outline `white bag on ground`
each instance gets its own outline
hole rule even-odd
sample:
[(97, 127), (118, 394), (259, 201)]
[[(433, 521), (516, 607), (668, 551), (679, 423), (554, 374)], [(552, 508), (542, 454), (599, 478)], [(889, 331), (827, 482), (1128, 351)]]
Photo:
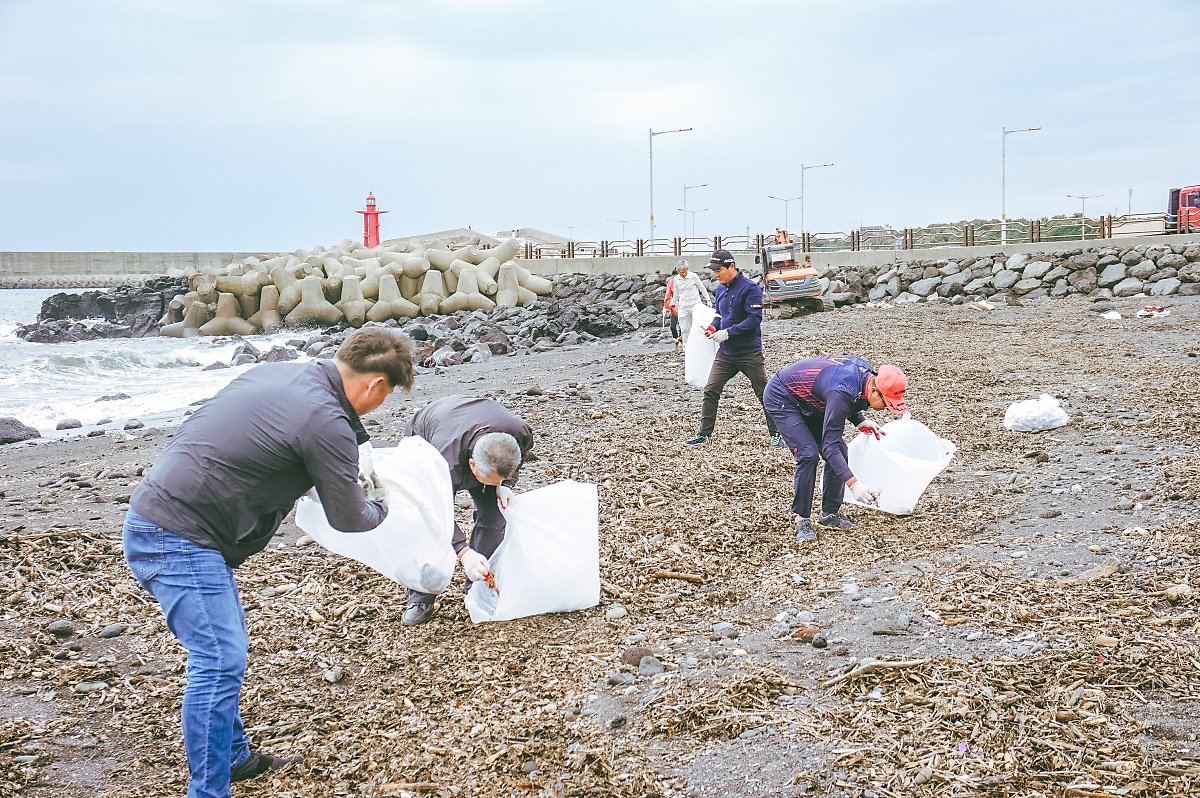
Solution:
[(1067, 424), (1069, 420), (1067, 413), (1062, 409), (1058, 399), (1044, 392), (1038, 399), (1032, 399), (1015, 402), (1007, 408), (1003, 423), (1008, 430), (1032, 432), (1053, 429)]
[(694, 388), (703, 389), (707, 382), (719, 345), (714, 341), (704, 335), (704, 331), (712, 322), (716, 315), (714, 309), (700, 302), (693, 309), (692, 324), (685, 350), (685, 381)]
[(447, 587), (453, 575), (457, 559), (451, 544), (454, 520), (452, 485), (447, 463), (438, 450), (421, 437), (406, 437), (394, 448), (371, 450), (369, 443), (360, 447), (360, 467), (365, 469), (371, 461), (387, 492), (388, 515), (377, 528), (365, 532), (347, 533), (335, 530), (328, 523), (322, 505), (307, 496), (301, 498), (296, 509), (296, 524), (326, 549), (364, 564), (404, 586), (427, 593), (439, 593)]
[(854, 501), (848, 489), (845, 497), (850, 503), (870, 507), (895, 515), (907, 515), (912, 513), (918, 500), (928, 485), (951, 461), (956, 451), (955, 444), (939, 437), (920, 422), (910, 418), (900, 418), (881, 427), (886, 434), (878, 440), (871, 434), (861, 434), (848, 444), (848, 464), (854, 475), (879, 494), (877, 505), (864, 505)]
[(595, 485), (567, 480), (516, 496), (504, 512), (507, 526), (504, 540), (489, 559), (497, 589), (493, 590), (484, 582), (474, 582), (464, 601), (474, 623), (507, 620), (549, 612), (567, 612), (595, 606), (600, 598), (597, 489)]

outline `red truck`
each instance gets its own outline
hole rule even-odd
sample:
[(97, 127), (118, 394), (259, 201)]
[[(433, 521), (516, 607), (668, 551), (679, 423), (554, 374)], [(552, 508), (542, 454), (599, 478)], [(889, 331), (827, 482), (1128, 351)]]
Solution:
[(1167, 220), (1167, 232), (1189, 232), (1200, 228), (1200, 184), (1186, 187), (1170, 189)]

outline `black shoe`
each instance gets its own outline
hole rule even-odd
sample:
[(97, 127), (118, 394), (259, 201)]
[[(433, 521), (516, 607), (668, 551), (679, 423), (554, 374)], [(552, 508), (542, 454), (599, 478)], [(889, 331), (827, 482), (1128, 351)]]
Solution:
[(231, 782), (242, 781), (256, 777), (268, 771), (278, 770), (288, 765), (302, 761), (303, 757), (301, 755), (282, 757), (252, 751), (249, 758), (231, 769)]
[(434, 604), (433, 601), (410, 604), (402, 615), (402, 626), (416, 626), (429, 622), (432, 618), (434, 614)]
[(852, 531), (856, 529), (856, 525), (848, 519), (836, 514), (827, 514), (816, 521), (816, 526), (822, 528), (843, 531)]

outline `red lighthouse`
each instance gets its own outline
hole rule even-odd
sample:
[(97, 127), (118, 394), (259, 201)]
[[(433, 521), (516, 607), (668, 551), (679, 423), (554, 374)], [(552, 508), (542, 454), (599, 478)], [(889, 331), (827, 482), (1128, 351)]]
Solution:
[(377, 210), (375, 197), (372, 192), (367, 195), (365, 209), (356, 211), (356, 212), (364, 215), (364, 245), (368, 247), (376, 247), (379, 243), (379, 215), (388, 211)]

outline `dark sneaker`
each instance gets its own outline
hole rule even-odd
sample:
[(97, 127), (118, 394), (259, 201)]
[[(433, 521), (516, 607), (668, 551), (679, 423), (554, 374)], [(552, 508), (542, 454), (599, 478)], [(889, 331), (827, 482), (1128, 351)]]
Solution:
[(813, 542), (817, 540), (816, 532), (809, 518), (798, 518), (796, 528), (796, 537), (799, 542)]
[(784, 448), (784, 442), (780, 433), (777, 432), (770, 435), (769, 440), (769, 447), (775, 449)]
[(231, 769), (231, 781), (236, 782), (253, 778), (269, 771), (278, 770), (288, 765), (302, 761), (303, 757), (299, 755), (282, 757), (252, 751), (249, 758)]
[(830, 514), (822, 517), (816, 522), (816, 526), (822, 528), (843, 531), (852, 531), (856, 529), (856, 525), (848, 519), (836, 514)]
[(691, 447), (699, 446), (703, 444), (707, 441), (709, 436), (702, 434), (700, 434), (685, 442), (684, 445)]
[(402, 626), (416, 626), (429, 622), (432, 618), (434, 614), (434, 602), (423, 602), (409, 605), (403, 614), (402, 621)]

